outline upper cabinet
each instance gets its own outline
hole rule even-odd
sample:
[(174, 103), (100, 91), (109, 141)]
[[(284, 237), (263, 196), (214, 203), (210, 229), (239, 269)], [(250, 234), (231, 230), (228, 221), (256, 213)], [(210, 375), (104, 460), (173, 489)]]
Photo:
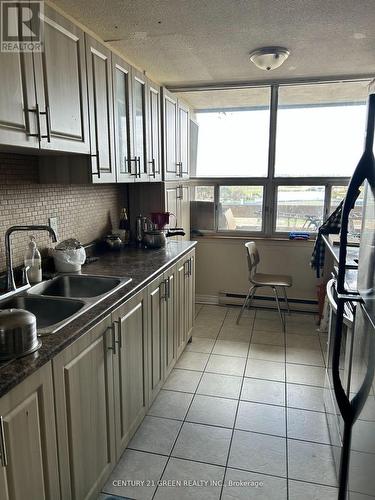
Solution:
[(146, 77), (140, 72), (133, 68), (132, 73), (132, 91), (133, 113), (133, 129), (134, 151), (134, 157), (136, 172), (136, 180), (141, 182), (148, 181), (147, 157), (146, 150), (147, 131), (146, 124), (147, 120), (146, 109)]
[(39, 115), (41, 148), (76, 153), (89, 153), (88, 115), (87, 104), (87, 87), (86, 76), (84, 35), (83, 31), (50, 8), (46, 4), (43, 18), (44, 24), (44, 51), (34, 54), (35, 79), (38, 108), (35, 112)]
[(14, 146), (75, 153), (89, 153), (89, 142), (86, 74), (83, 31), (47, 6), (45, 5), (44, 17), (44, 48), (43, 52), (25, 53), (0, 53), (0, 85), (2, 90), (0, 98), (0, 144), (3, 149)]
[(147, 118), (148, 124), (147, 159), (149, 177), (150, 181), (161, 181), (162, 176), (161, 153), (161, 133), (160, 94), (160, 87), (152, 82), (148, 81), (147, 89), (148, 107), (148, 114)]
[(176, 180), (189, 177), (189, 108), (173, 94), (163, 88), (163, 124), (164, 146), (164, 180)]
[(114, 152), (113, 113), (112, 68), (111, 53), (109, 49), (86, 34), (86, 56), (88, 83), (91, 158), (93, 182), (116, 182), (115, 156)]

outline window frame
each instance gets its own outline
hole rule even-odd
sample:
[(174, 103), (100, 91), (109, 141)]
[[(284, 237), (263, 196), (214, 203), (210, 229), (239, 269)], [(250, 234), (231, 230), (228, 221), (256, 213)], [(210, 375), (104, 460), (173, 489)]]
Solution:
[[(268, 177), (190, 177), (190, 187), (200, 186), (214, 186), (214, 197), (215, 211), (214, 230), (198, 230), (203, 235), (208, 235), (265, 238), (287, 238), (290, 232), (276, 231), (277, 207), (277, 192), (279, 186), (322, 186), (325, 190), (323, 209), (323, 221), (329, 214), (331, 202), (331, 190), (333, 186), (347, 186), (350, 178), (345, 176), (335, 177), (275, 177), (276, 144), (278, 99), (279, 88), (285, 86), (323, 84), (328, 82), (323, 80), (321, 81), (308, 81), (297, 83), (262, 84), (254, 85), (254, 87), (270, 87), (270, 112), (269, 135), (268, 164)], [(243, 231), (218, 229), (219, 190), (221, 186), (229, 186), (231, 185), (263, 186), (262, 225), (261, 231)], [(367, 77), (347, 80), (348, 81), (367, 81)], [(312, 237), (318, 233), (310, 231)]]

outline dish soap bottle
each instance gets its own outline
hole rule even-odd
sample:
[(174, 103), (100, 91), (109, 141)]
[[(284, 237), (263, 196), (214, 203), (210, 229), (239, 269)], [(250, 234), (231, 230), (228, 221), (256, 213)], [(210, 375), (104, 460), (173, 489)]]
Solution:
[(36, 241), (34, 236), (30, 236), (30, 241), (24, 258), (24, 262), (25, 266), (30, 268), (27, 271), (27, 275), (30, 283), (38, 283), (42, 281), (41, 255), (37, 247)]

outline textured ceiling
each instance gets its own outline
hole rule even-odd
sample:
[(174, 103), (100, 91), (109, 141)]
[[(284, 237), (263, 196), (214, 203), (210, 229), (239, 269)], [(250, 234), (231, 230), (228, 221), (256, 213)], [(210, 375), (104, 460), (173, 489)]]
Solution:
[[(166, 85), (247, 81), (252, 80), (301, 78), (375, 73), (375, 0), (132, 0), (54, 0), (55, 4), (96, 33), (124, 55), (127, 60), (145, 70), (150, 77)], [(284, 65), (270, 73), (266, 73), (249, 63), (248, 55), (251, 50), (265, 45), (281, 45), (290, 49), (291, 55)]]

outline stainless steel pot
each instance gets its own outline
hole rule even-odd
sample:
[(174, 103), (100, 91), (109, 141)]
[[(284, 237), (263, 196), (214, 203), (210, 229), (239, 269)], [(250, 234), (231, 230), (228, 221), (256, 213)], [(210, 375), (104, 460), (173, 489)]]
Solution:
[(5, 309), (0, 311), (0, 360), (4, 360), (21, 357), (31, 353), (40, 348), (41, 342), (37, 336), (36, 318), (35, 315), (23, 309)]
[(155, 230), (151, 231), (145, 231), (143, 237), (143, 242), (146, 247), (149, 248), (155, 249), (162, 248), (166, 245), (166, 238), (164, 232), (158, 230)]

